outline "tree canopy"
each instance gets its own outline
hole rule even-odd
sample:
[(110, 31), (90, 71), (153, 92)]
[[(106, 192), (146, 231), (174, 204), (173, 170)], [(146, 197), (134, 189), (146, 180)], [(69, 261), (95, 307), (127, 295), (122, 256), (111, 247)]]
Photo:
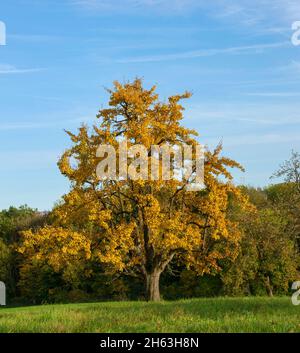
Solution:
[[(58, 163), (60, 170), (71, 182), (71, 189), (54, 211), (55, 225), (75, 234), (80, 234), (85, 244), (90, 243), (91, 256), (104, 266), (109, 274), (119, 272), (134, 276), (141, 276), (144, 280), (148, 300), (160, 300), (159, 283), (160, 275), (173, 262), (179, 262), (201, 274), (219, 272), (221, 259), (236, 258), (241, 233), (236, 223), (228, 218), (229, 198), (235, 198), (241, 206), (247, 207), (247, 199), (232, 181), (231, 168), (242, 168), (239, 163), (221, 155), (222, 145), (217, 146), (213, 151), (205, 150), (204, 179), (205, 189), (198, 191), (189, 191), (187, 187), (189, 182), (185, 179), (160, 180), (99, 180), (96, 171), (97, 165), (101, 160), (96, 154), (99, 145), (104, 144), (114, 146), (118, 153), (119, 139), (126, 139), (129, 146), (141, 144), (146, 147), (150, 159), (152, 145), (171, 144), (185, 144), (197, 146), (196, 132), (183, 126), (184, 108), (181, 101), (190, 97), (189, 93), (169, 97), (165, 102), (160, 101), (155, 86), (149, 89), (144, 88), (141, 78), (124, 84), (115, 81), (113, 90), (108, 90), (110, 96), (108, 108), (100, 110), (98, 116), (99, 122), (90, 129), (86, 126), (80, 126), (78, 133), (67, 132), (73, 144), (71, 148), (66, 150)], [(30, 251), (33, 243), (37, 241), (41, 253), (46, 253), (42, 248), (51, 244), (41, 239), (46, 230), (41, 229), (26, 239), (22, 252)], [(62, 231), (57, 228), (47, 229), (47, 239), (54, 242)], [(56, 261), (64, 261), (64, 257), (58, 257)], [(64, 236), (59, 241), (63, 242)]]

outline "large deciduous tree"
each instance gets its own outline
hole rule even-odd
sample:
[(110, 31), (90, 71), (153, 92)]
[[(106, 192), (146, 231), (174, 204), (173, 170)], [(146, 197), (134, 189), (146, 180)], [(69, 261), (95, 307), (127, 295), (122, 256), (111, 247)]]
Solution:
[[(155, 86), (149, 89), (144, 88), (141, 80), (137, 79), (132, 82), (123, 84), (115, 81), (113, 90), (108, 90), (110, 97), (108, 108), (100, 110), (98, 116), (99, 122), (90, 129), (86, 126), (81, 126), (76, 134), (68, 132), (73, 144), (62, 156), (58, 164), (61, 171), (71, 182), (71, 191), (64, 196), (61, 204), (56, 207), (54, 214), (58, 226), (78, 232), (88, 239), (91, 245), (92, 259), (98, 261), (110, 273), (121, 272), (128, 275), (141, 276), (144, 280), (148, 300), (160, 300), (159, 280), (162, 272), (175, 261), (182, 263), (202, 274), (220, 271), (220, 261), (225, 258), (233, 258), (237, 256), (238, 243), (240, 239), (240, 232), (236, 224), (228, 219), (227, 212), (229, 198), (234, 197), (244, 206), (248, 202), (234, 185), (228, 168), (242, 168), (237, 162), (221, 156), (222, 147), (220, 144), (213, 152), (205, 151), (204, 175), (205, 189), (198, 191), (189, 191), (187, 187), (190, 180), (177, 178), (169, 180), (135, 180), (129, 179), (101, 180), (97, 177), (96, 168), (101, 159), (96, 156), (98, 145), (109, 144), (118, 149), (120, 139), (127, 139), (128, 146), (144, 145), (151, 159), (151, 145), (181, 145), (185, 144), (196, 146), (196, 132), (185, 128), (182, 123), (184, 109), (179, 101), (191, 97), (189, 93), (169, 97), (167, 101), (160, 102)], [(41, 246), (49, 243), (41, 241)], [(38, 232), (37, 239), (43, 234)], [(55, 233), (55, 228), (50, 230)]]

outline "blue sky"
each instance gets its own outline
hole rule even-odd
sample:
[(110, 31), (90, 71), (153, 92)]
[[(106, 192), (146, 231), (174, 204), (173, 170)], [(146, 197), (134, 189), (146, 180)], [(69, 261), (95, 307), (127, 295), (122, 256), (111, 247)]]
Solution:
[(162, 98), (190, 89), (194, 95), (187, 104), (185, 125), (199, 130), (200, 141), (212, 147), (222, 140), (225, 154), (241, 162), (246, 167), (246, 173), (235, 173), (236, 182), (259, 186), (270, 184), (269, 177), (281, 162), (289, 157), (291, 150), (300, 150), (300, 47), (291, 45), (292, 23), (300, 19), (300, 5), (298, 0), (215, 0), (209, 1), (193, 0), (12, 0), (0, 4), (0, 21), (5, 22), (7, 29), (7, 46), (0, 46), (0, 208), (25, 204), (44, 210), (49, 209), (69, 187), (67, 180), (59, 174), (56, 164), (58, 157), (70, 144), (63, 128), (74, 130), (83, 122), (92, 123), (98, 110), (106, 104), (108, 97), (103, 87), (110, 87), (113, 80), (130, 80), (137, 76), (143, 76), (146, 85), (157, 84)]

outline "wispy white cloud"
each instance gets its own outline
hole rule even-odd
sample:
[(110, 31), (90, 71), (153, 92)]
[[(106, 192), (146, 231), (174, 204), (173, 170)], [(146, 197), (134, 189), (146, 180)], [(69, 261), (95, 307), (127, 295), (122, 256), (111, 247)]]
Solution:
[(34, 170), (43, 168), (47, 168), (55, 166), (62, 151), (56, 150), (44, 150), (36, 151), (30, 150), (26, 151), (22, 150), (14, 151), (3, 151), (3, 149), (0, 153), (0, 170), (5, 170), (6, 172), (9, 170), (17, 170), (22, 168), (23, 172), (25, 170)]
[(284, 133), (286, 134), (278, 133), (268, 133), (266, 134), (262, 134), (260, 135), (256, 134), (242, 135), (240, 134), (236, 136), (226, 136), (226, 139), (224, 139), (224, 146), (238, 146), (249, 145), (268, 144), (287, 143), (291, 144), (293, 142), (300, 142), (300, 137), (298, 133)]
[(134, 57), (121, 59), (117, 60), (118, 63), (127, 63), (150, 62), (156, 62), (176, 60), (185, 59), (190, 59), (202, 57), (206, 57), (218, 55), (231, 54), (243, 54), (260, 53), (268, 49), (273, 49), (285, 47), (290, 45), (290, 42), (280, 42), (274, 43), (263, 44), (244, 46), (223, 48), (209, 49), (205, 49), (185, 52), (170, 54), (159, 55), (147, 56)]
[[(33, 122), (15, 122), (13, 123), (0, 123), (0, 131), (18, 130), (35, 129), (45, 128), (54, 127), (55, 125), (55, 124), (51, 123)], [(57, 122), (56, 125), (56, 127), (57, 126)]]
[(289, 69), (294, 73), (300, 73), (300, 61), (292, 61), (289, 66)]
[(55, 128), (57, 129), (58, 127), (62, 128), (66, 128), (69, 126), (73, 126), (73, 125), (77, 126), (81, 123), (84, 123), (93, 122), (97, 119), (83, 116), (72, 119), (66, 119), (46, 121), (29, 121), (25, 122), (19, 121), (9, 123), (5, 122), (0, 123), (0, 131), (26, 130), (41, 129)]
[(139, 13), (143, 15), (156, 13), (167, 16), (171, 14), (180, 16), (182, 15), (199, 13), (199, 15), (209, 17), (223, 25), (234, 26), (238, 31), (245, 30), (249, 36), (259, 37), (262, 36), (276, 36), (280, 38), (290, 40), (292, 22), (300, 19), (300, 9), (299, 0), (216, 0), (212, 1), (202, 0), (106, 0), (69, 0), (73, 5), (99, 15), (110, 13)]
[(0, 75), (13, 74), (19, 74), (30, 73), (39, 72), (44, 70), (46, 69), (40, 68), (17, 68), (16, 66), (7, 64), (0, 64)]
[(40, 43), (41, 42), (45, 42), (47, 43), (51, 41), (56, 41), (61, 40), (64, 38), (61, 36), (57, 36), (38, 34), (8, 34), (8, 39), (18, 40), (19, 41), (30, 42), (34, 43), (36, 42)]
[(275, 3), (273, 5), (276, 10), (280, 13), (284, 13), (285, 18), (292, 21), (299, 20), (300, 16), (300, 7), (299, 0), (276, 0), (271, 2)]
[[(246, 130), (250, 127), (257, 127), (257, 125), (266, 126), (285, 126), (300, 125), (300, 118), (299, 114), (300, 106), (297, 102), (294, 104), (276, 102), (276, 103), (268, 101), (269, 102), (257, 102), (253, 103), (245, 102), (233, 102), (229, 103), (225, 102), (220, 102), (212, 104), (206, 103), (200, 104), (196, 104), (186, 110), (187, 123), (189, 120), (194, 127), (198, 127), (200, 123), (207, 125), (205, 126), (212, 125), (219, 129), (221, 123), (222, 125), (222, 129), (226, 126), (231, 130), (239, 125)], [(201, 126), (199, 128), (201, 131)]]
[(213, 137), (206, 138), (202, 138), (202, 143), (209, 146), (211, 149), (215, 146), (221, 141), (225, 149), (232, 147), (253, 146), (262, 145), (266, 145), (273, 146), (276, 144), (288, 144), (289, 146), (292, 144), (298, 144), (300, 141), (300, 136), (296, 132), (280, 133), (272, 132), (270, 133), (241, 133), (235, 134), (217, 135)]
[[(259, 24), (266, 27), (270, 23), (277, 24), (290, 23), (300, 18), (300, 11), (299, 0), (251, 0), (253, 1), (245, 0), (216, 0), (213, 7), (216, 11), (216, 17), (223, 17), (232, 18), (238, 22), (247, 25)], [(222, 16), (223, 12), (226, 16)]]
[(110, 11), (124, 11), (128, 12), (147, 8), (160, 11), (164, 10), (167, 11), (188, 11), (192, 8), (199, 7), (204, 4), (204, 0), (113, 0), (69, 0), (75, 5), (80, 6), (89, 9), (93, 10)]
[(212, 1), (202, 0), (113, 0), (69, 0), (72, 4), (92, 10), (109, 11), (132, 11), (150, 9), (169, 12), (175, 10), (179, 10), (182, 12), (189, 12), (193, 11), (197, 8), (208, 13), (217, 18), (229, 19), (233, 18), (239, 22), (248, 25), (265, 21), (266, 19), (275, 22), (281, 22), (292, 21), (300, 18), (300, 11), (299, 0), (216, 0)]
[(227, 5), (223, 6), (223, 7), (222, 11), (218, 12), (215, 16), (219, 18), (224, 18), (243, 14), (244, 8), (237, 3), (228, 3)]
[(298, 97), (300, 96), (300, 92), (294, 92), (290, 91), (292, 92), (255, 92), (247, 93), (245, 94), (249, 96), (260, 97), (269, 97), (271, 98), (276, 97), (280, 98), (281, 97), (285, 98), (292, 97)]

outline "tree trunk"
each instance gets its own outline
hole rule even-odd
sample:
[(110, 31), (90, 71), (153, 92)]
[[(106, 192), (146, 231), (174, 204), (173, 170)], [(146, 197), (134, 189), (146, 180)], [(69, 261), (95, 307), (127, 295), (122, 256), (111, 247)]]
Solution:
[(161, 272), (157, 270), (155, 270), (151, 273), (148, 273), (146, 276), (146, 297), (148, 301), (160, 301), (160, 292), (159, 285)]
[(266, 278), (266, 286), (267, 292), (269, 297), (273, 297), (273, 292), (270, 280), (270, 278), (268, 275)]

